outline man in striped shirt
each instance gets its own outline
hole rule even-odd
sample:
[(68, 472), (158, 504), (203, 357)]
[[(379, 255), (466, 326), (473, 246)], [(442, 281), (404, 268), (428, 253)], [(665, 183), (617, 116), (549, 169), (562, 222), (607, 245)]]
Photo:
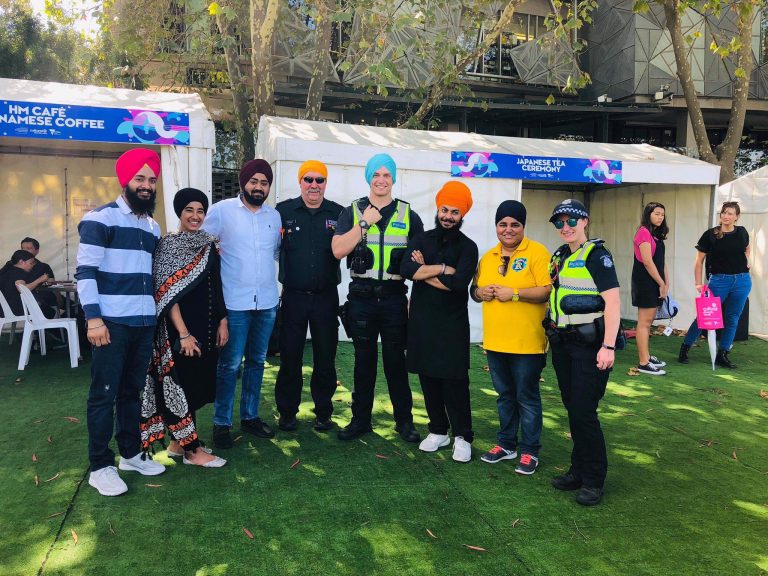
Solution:
[(114, 464), (115, 455), (109, 446), (115, 427), (115, 408), (117, 415), (117, 430), (115, 437), (121, 458), (119, 470), (133, 470), (145, 475), (158, 475), (166, 469), (142, 453), (139, 427), (141, 406), (140, 397), (149, 364), (156, 321), (152, 271), (152, 257), (160, 232), (158, 224), (150, 217), (155, 205), (157, 179), (160, 173), (160, 159), (153, 150), (135, 148), (123, 154), (116, 162), (116, 172), (123, 191), (116, 201), (104, 205), (85, 215), (79, 225), (80, 241), (77, 257), (77, 289), (87, 323), (87, 337), (92, 346), (91, 383), (87, 406), (87, 414), (91, 471), (89, 483), (105, 496), (116, 496), (128, 491)]

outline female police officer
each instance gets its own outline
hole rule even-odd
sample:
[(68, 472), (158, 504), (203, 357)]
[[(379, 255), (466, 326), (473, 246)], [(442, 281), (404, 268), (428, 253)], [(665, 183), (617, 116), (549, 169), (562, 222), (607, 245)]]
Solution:
[(583, 204), (569, 198), (556, 206), (550, 219), (565, 242), (552, 256), (550, 267), (553, 289), (550, 295), (550, 307), (545, 327), (552, 346), (552, 360), (564, 404), (568, 413), (570, 430), (573, 443), (570, 469), (566, 474), (553, 478), (552, 485), (559, 490), (579, 490), (575, 501), (587, 507), (601, 502), (607, 467), (606, 446), (597, 413), (598, 402), (604, 394), (610, 371), (614, 363), (615, 344), (620, 322), (619, 285), (611, 255), (598, 239), (588, 240), (586, 229), (589, 215)]

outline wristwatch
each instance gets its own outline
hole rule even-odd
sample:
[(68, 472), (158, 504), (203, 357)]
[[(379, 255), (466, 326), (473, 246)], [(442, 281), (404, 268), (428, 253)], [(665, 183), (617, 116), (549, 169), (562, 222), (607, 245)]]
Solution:
[(519, 294), (519, 290), (516, 288), (514, 288), (513, 291), (512, 301), (514, 302), (518, 302), (520, 298)]
[(368, 230), (370, 228), (370, 224), (365, 220), (360, 220), (359, 223), (360, 227), (364, 230)]

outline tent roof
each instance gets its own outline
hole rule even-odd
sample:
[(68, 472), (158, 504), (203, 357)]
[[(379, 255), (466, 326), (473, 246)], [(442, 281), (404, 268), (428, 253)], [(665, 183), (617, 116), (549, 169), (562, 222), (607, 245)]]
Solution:
[(0, 99), (27, 102), (87, 106), (103, 108), (129, 108), (188, 113), (190, 118), (191, 147), (214, 148), (215, 133), (210, 115), (198, 93), (187, 94), (133, 90), (85, 85), (77, 85), (60, 83), (0, 78)]
[(722, 202), (729, 201), (739, 201), (742, 213), (768, 213), (768, 165), (767, 165), (719, 187), (717, 195), (717, 209)]
[[(623, 182), (628, 183), (652, 183), (716, 185), (719, 181), (719, 166), (711, 164), (646, 144), (609, 144), (507, 137), (455, 132), (442, 132), (375, 127), (270, 117), (262, 117), (259, 128), (259, 141), (273, 150), (281, 148), (286, 156), (281, 159), (302, 161), (307, 158), (290, 158), (291, 147), (276, 147), (276, 140), (297, 140), (370, 147), (378, 151), (382, 148), (431, 152), (472, 151), (497, 151), (503, 153), (528, 156), (611, 159), (623, 161)], [(450, 165), (450, 159), (446, 159), (446, 167)], [(414, 169), (420, 162), (414, 160)]]

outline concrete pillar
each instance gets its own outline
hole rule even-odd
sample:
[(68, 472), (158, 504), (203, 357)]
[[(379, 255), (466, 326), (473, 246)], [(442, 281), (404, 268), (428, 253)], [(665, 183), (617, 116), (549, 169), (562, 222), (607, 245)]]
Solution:
[(691, 121), (686, 109), (677, 110), (676, 127), (676, 147), (691, 148), (696, 149), (696, 144)]

